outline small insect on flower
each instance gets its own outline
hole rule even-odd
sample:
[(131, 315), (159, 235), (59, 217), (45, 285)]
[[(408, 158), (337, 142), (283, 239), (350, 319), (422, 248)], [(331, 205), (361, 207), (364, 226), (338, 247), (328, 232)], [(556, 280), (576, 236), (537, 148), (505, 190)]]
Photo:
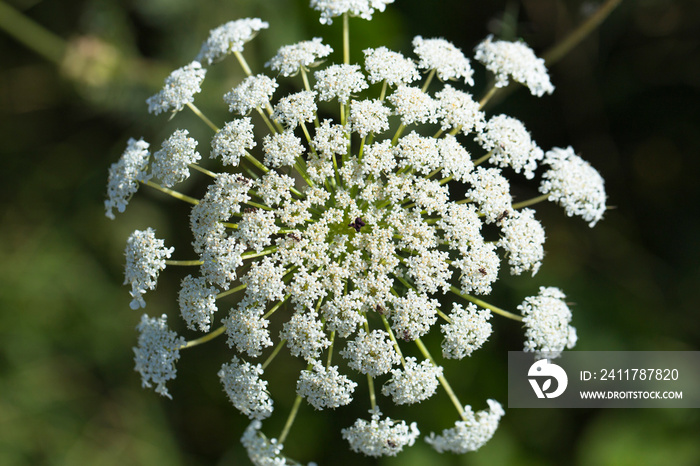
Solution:
[(349, 224), (348, 226), (353, 228), (359, 233), (362, 227), (366, 226), (366, 225), (365, 221), (361, 218), (360, 217), (356, 217), (354, 221)]

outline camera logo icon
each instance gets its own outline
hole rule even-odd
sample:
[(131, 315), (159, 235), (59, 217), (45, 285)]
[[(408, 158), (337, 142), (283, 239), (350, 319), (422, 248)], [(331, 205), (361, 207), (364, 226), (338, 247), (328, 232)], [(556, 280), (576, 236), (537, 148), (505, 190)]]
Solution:
[[(534, 363), (528, 370), (528, 379), (535, 393), (538, 398), (555, 398), (563, 394), (568, 384), (568, 377), (565, 371), (559, 366), (546, 359), (542, 359)], [(552, 387), (552, 379), (556, 380), (556, 389), (549, 391)], [(542, 385), (539, 384), (541, 379)]]

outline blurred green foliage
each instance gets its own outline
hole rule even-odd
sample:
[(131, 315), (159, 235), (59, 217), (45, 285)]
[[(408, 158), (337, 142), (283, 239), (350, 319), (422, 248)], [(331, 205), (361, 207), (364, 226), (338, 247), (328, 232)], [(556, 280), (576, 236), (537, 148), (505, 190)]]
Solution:
[[(207, 0), (71, 1), (12, 0), (5, 3), (67, 42), (69, 54), (52, 62), (0, 31), (0, 139), (2, 210), (0, 237), (0, 465), (120, 464), (247, 464), (238, 440), (248, 421), (229, 406), (214, 374), (230, 353), (221, 341), (183, 353), (176, 381), (169, 384), (174, 402), (142, 389), (131, 362), (139, 313), (129, 310), (127, 289), (121, 286), (124, 240), (133, 229), (153, 226), (177, 248), (189, 244), (184, 210), (158, 194), (142, 190), (116, 222), (104, 218), (102, 205), (108, 166), (118, 158), (129, 136), (156, 141), (166, 136), (167, 118), (147, 115), (144, 99), (158, 90), (164, 77), (196, 54), (209, 29), (231, 19), (258, 15), (272, 25), (245, 49), (249, 64), (256, 70), (282, 45), (321, 35), (338, 44), (340, 26), (322, 27), (305, 0)], [(580, 350), (698, 350), (700, 282), (698, 227), (700, 128), (700, 3), (690, 0), (641, 0), (624, 2), (600, 29), (551, 70), (556, 94), (538, 100), (519, 90), (491, 110), (521, 118), (542, 148), (572, 145), (604, 175), (612, 209), (594, 230), (551, 205), (537, 207), (548, 234), (547, 259), (535, 280), (524, 277), (499, 282), (493, 301), (511, 310), (541, 284), (562, 287), (573, 302)], [(401, 456), (378, 461), (387, 465), (460, 464), (559, 465), (700, 465), (700, 415), (697, 410), (512, 410), (508, 410), (495, 437), (480, 452), (461, 456), (439, 455), (420, 442)], [(470, 2), (460, 0), (399, 0), (371, 22), (351, 22), (354, 59), (364, 47), (382, 45), (408, 53), (413, 35), (446, 37), (467, 52), (488, 33), (523, 38), (538, 51), (543, 51), (584, 19), (597, 2), (549, 0)], [(481, 410), (487, 397), (506, 402), (505, 351), (521, 349), (522, 331), (514, 323), (497, 319), (495, 335), (485, 348), (463, 364), (446, 364), (449, 377), (462, 400)], [(358, 415), (356, 405), (323, 415), (303, 408), (285, 448), (292, 456), (325, 464), (373, 463), (348, 451), (338, 432)], [(454, 423), (453, 408), (440, 394), (402, 417), (421, 420), (422, 431), (439, 430)], [(242, 74), (231, 60), (210, 71), (218, 85), (197, 102), (222, 120), (226, 111), (219, 98)], [(148, 313), (168, 313), (175, 322), (178, 277), (169, 277), (149, 296)], [(279, 412), (287, 412), (293, 399), (291, 373), (299, 368), (291, 364), (278, 364), (270, 386)], [(279, 432), (283, 418), (266, 423), (267, 432)], [(529, 197), (534, 186), (517, 186), (520, 200)], [(183, 112), (178, 123), (185, 127), (190, 116)]]

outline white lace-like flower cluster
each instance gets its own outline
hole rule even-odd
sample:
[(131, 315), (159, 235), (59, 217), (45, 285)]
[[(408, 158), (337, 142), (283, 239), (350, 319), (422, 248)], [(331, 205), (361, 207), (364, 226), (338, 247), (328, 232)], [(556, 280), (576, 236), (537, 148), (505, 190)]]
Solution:
[[(212, 163), (220, 162), (219, 170), (200, 168), (196, 142), (186, 130), (176, 130), (151, 160), (146, 141), (131, 139), (120, 161), (110, 167), (106, 216), (122, 211), (142, 183), (194, 205), (189, 219), (194, 257), (168, 261), (173, 253), (150, 229), (134, 232), (127, 242), (125, 283), (131, 284), (132, 308), (145, 307), (144, 294), (154, 288), (166, 264), (193, 267), (181, 283), (179, 310), (188, 330), (210, 332), (192, 344), (198, 344), (223, 334), (235, 356), (227, 358), (218, 374), (230, 402), (253, 421), (241, 439), (254, 464), (287, 464), (281, 450), (289, 429), (277, 440), (264, 437), (260, 421), (274, 414), (265, 374), (275, 370), (281, 351), (300, 360), (295, 409), (304, 401), (318, 411), (351, 404), (356, 390), (366, 384), (371, 394), (371, 420), (359, 419), (341, 432), (352, 450), (370, 456), (394, 455), (414, 443), (420, 433), (416, 423), (382, 416), (379, 404), (411, 405), (430, 399), (442, 385), (454, 405), (463, 406), (450, 386), (441, 364), (422, 343), (423, 336), (442, 331), (442, 359), (463, 359), (484, 346), (493, 331), (491, 319), (495, 313), (525, 323), (525, 350), (540, 354), (572, 347), (577, 337), (561, 291), (545, 287), (518, 307), (521, 317), (486, 302), (505, 262), (513, 275), (539, 272), (544, 256), (545, 232), (529, 205), (546, 197), (562, 205), (568, 215), (580, 215), (592, 225), (602, 217), (606, 199), (601, 176), (569, 148), (543, 152), (521, 121), (506, 115), (486, 116), (482, 101), (474, 96), (472, 63), (459, 48), (444, 39), (415, 37), (412, 57), (381, 47), (364, 50), (364, 63), (322, 63), (333, 51), (318, 38), (283, 47), (266, 65), (276, 75), (252, 74), (244, 60), (244, 44), (269, 25), (258, 18), (232, 21), (212, 31), (196, 61), (169, 76), (162, 91), (147, 100), (150, 112), (177, 111), (192, 103), (209, 66), (234, 53), (249, 75), (223, 96), (233, 115), (226, 122), (212, 123), (192, 104), (190, 108), (215, 130), (210, 141)], [(186, 342), (165, 327), (165, 319), (142, 318), (135, 364), (145, 386), (156, 383), (156, 392), (169, 396), (164, 384), (175, 377), (174, 364)], [(523, 43), (509, 45), (489, 38), (476, 48), (476, 58), (496, 75), (498, 87), (512, 79), (526, 84), (536, 96), (552, 90), (545, 67)], [(491, 438), (504, 411), (496, 401), (488, 400), (489, 410), (474, 413), (469, 406), (459, 410), (455, 425), (425, 439), (439, 452), (474, 452)], [(342, 15), (369, 19), (375, 11), (383, 11), (390, 0), (311, 0), (325, 24)], [(528, 182), (539, 174), (541, 197), (514, 204), (509, 177), (515, 173)], [(193, 173), (192, 167), (210, 176), (210, 184), (199, 200), (174, 190)], [(275, 95), (284, 79), (298, 74), (305, 87), (288, 95)], [(452, 303), (450, 314), (443, 313), (446, 296), (468, 303)]]
[(138, 340), (138, 347), (133, 348), (135, 355), (135, 370), (141, 374), (143, 387), (152, 387), (151, 382), (156, 384), (155, 392), (172, 399), (165, 385), (168, 380), (175, 379), (176, 373), (175, 362), (180, 358), (179, 349), (186, 344), (184, 337), (178, 337), (176, 332), (170, 330), (167, 325), (167, 315), (163, 314), (160, 318), (151, 318), (144, 313), (137, 328), (140, 334)]
[(524, 317), (523, 322), (526, 327), (526, 341), (523, 350), (535, 352), (538, 357), (557, 358), (564, 349), (570, 349), (575, 346), (577, 339), (576, 329), (570, 325), (572, 314), (564, 299), (566, 297), (562, 291), (554, 287), (541, 287), (538, 296), (526, 298), (518, 308)]
[(475, 414), (470, 406), (466, 406), (463, 415), (463, 420), (456, 422), (454, 427), (449, 429), (444, 429), (441, 435), (436, 435), (433, 433), (425, 440), (430, 444), (439, 452), (450, 452), (460, 454), (478, 450), (492, 438), (498, 426), (499, 420), (505, 413), (501, 405), (497, 401), (489, 399), (487, 402), (489, 406), (489, 411), (480, 411)]

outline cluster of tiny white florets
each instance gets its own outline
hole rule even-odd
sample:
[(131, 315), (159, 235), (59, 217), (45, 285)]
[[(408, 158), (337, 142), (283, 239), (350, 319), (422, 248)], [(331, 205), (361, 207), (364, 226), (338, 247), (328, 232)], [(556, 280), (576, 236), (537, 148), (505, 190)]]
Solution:
[(186, 344), (185, 339), (169, 329), (167, 325), (167, 315), (163, 314), (160, 318), (151, 318), (144, 313), (137, 328), (139, 332), (138, 347), (133, 348), (135, 356), (135, 370), (140, 373), (143, 387), (152, 387), (151, 382), (156, 384), (155, 392), (172, 399), (165, 385), (167, 381), (176, 378), (176, 370), (175, 363), (179, 358), (179, 349)]
[(387, 4), (393, 3), (395, 0), (311, 0), (309, 5), (313, 8), (321, 12), (320, 21), (323, 24), (332, 24), (332, 18), (347, 14), (369, 20), (371, 19), (375, 9), (381, 12), (385, 10)]
[(146, 305), (143, 296), (147, 290), (155, 289), (160, 271), (166, 268), (165, 258), (170, 258), (175, 248), (165, 248), (163, 240), (155, 238), (155, 231), (150, 227), (143, 231), (135, 230), (128, 239), (125, 253), (126, 259), (124, 284), (130, 284), (132, 288), (131, 295), (133, 299), (130, 305), (133, 310)]
[(606, 208), (606, 197), (603, 178), (589, 163), (577, 156), (572, 147), (565, 148), (554, 148), (546, 153), (544, 163), (551, 167), (543, 176), (543, 180), (540, 186), (540, 192), (550, 195), (549, 199), (558, 203), (564, 207), (568, 216), (579, 215), (592, 227), (601, 219)]
[(497, 401), (489, 399), (487, 402), (489, 406), (489, 411), (480, 411), (475, 414), (470, 406), (466, 406), (463, 415), (463, 420), (456, 422), (454, 427), (449, 429), (444, 429), (441, 435), (432, 434), (424, 440), (432, 445), (438, 452), (449, 452), (461, 454), (471, 451), (476, 451), (491, 439), (497, 428), (500, 419), (505, 413), (502, 407)]
[(197, 145), (197, 141), (189, 136), (188, 130), (176, 130), (167, 140), (163, 142), (161, 149), (153, 154), (154, 160), (152, 166), (152, 174), (161, 181), (161, 186), (170, 187), (182, 181), (190, 176), (189, 165), (195, 163), (201, 159), (200, 155), (195, 149)]
[[(606, 199), (601, 176), (569, 148), (542, 152), (521, 121), (503, 114), (487, 118), (473, 92), (457, 87), (474, 84), (471, 62), (459, 48), (442, 38), (413, 39), (413, 59), (383, 47), (364, 50), (364, 64), (330, 64), (312, 73), (333, 50), (318, 38), (283, 47), (266, 65), (277, 75), (251, 74), (223, 95), (234, 116), (217, 130), (210, 141), (210, 156), (226, 168), (216, 173), (197, 166), (201, 156), (187, 130), (176, 130), (151, 157), (147, 141), (130, 139), (121, 159), (110, 168), (105, 209), (108, 217), (123, 211), (141, 182), (193, 204), (189, 220), (195, 260), (168, 261), (173, 253), (151, 228), (136, 231), (127, 239), (125, 283), (131, 285), (132, 308), (145, 307), (144, 294), (156, 287), (159, 274), (168, 265), (193, 265), (200, 269), (182, 279), (178, 307), (188, 330), (210, 332), (194, 345), (225, 333), (227, 345), (238, 353), (217, 373), (232, 404), (253, 421), (241, 438), (254, 464), (287, 464), (280, 443), (261, 434), (261, 421), (274, 413), (264, 371), (283, 347), (305, 363), (296, 384), (297, 395), (317, 410), (349, 405), (358, 384), (340, 371), (346, 366), (371, 382), (382, 377), (381, 395), (400, 405), (419, 403), (431, 397), (442, 383), (455, 404), (461, 406), (447, 384), (442, 368), (420, 341), (441, 322), (443, 359), (462, 359), (480, 349), (492, 334), (492, 314), (518, 317), (473, 296), (489, 294), (506, 259), (512, 274), (538, 273), (544, 257), (545, 233), (533, 210), (513, 203), (508, 172), (534, 179), (542, 162), (549, 167), (539, 184), (542, 194), (593, 225), (602, 217)], [(243, 19), (214, 28), (194, 62), (170, 74), (162, 90), (147, 100), (150, 112), (180, 111), (186, 106), (201, 115), (193, 104), (208, 66), (234, 53), (244, 65), (243, 46), (269, 24), (257, 19)], [(552, 354), (573, 346), (577, 338), (569, 309), (560, 290), (542, 287), (538, 296), (528, 298), (518, 307), (525, 325), (525, 351)], [(169, 397), (165, 383), (175, 377), (175, 364), (186, 341), (167, 328), (165, 315), (157, 320), (144, 315), (138, 327), (140, 334), (134, 358), (144, 386), (157, 385), (156, 392)], [(510, 44), (488, 38), (476, 48), (476, 59), (495, 74), (497, 87), (512, 79), (527, 85), (536, 96), (553, 90), (542, 61), (523, 43)], [(417, 424), (381, 416), (371, 384), (371, 420), (359, 419), (341, 433), (353, 450), (371, 456), (395, 455), (419, 436)], [(499, 403), (488, 399), (489, 410), (476, 413), (467, 405), (453, 427), (425, 438), (437, 451), (461, 453), (478, 449), (492, 436), (504, 411)], [(311, 0), (325, 24), (344, 14), (368, 19), (394, 0)], [(214, 178), (199, 200), (169, 189), (189, 178), (192, 167)], [(301, 74), (304, 90), (276, 97), (279, 79)], [(466, 306), (454, 302), (449, 316), (441, 311), (439, 296), (450, 293), (470, 301)], [(339, 104), (341, 118), (319, 117), (319, 101)], [(402, 347), (415, 343), (424, 358), (403, 355)], [(221, 314), (216, 304), (237, 292), (236, 300)], [(264, 364), (246, 361), (272, 352)], [(332, 365), (339, 354), (345, 364)]]
[(260, 364), (254, 365), (248, 362), (241, 362), (235, 355), (231, 362), (223, 364), (218, 375), (231, 402), (236, 408), (251, 419), (259, 420), (269, 417), (273, 410), (273, 403), (267, 391), (267, 381), (260, 379), (263, 370)]
[(378, 409), (370, 410), (371, 416), (371, 422), (364, 419), (357, 419), (354, 425), (342, 430), (343, 438), (348, 441), (352, 450), (372, 457), (389, 456), (396, 456), (406, 446), (412, 446), (420, 433), (415, 422), (407, 425), (405, 421), (397, 421), (390, 418), (381, 419), (381, 413)]
[(527, 339), (523, 350), (534, 352), (539, 355), (549, 358), (557, 357), (565, 349), (575, 347), (577, 339), (576, 329), (570, 325), (572, 315), (568, 306), (564, 300), (566, 295), (556, 287), (541, 287), (538, 296), (526, 298), (518, 308), (524, 317), (523, 322), (526, 327), (525, 335)]
[(171, 110), (176, 112), (182, 110), (187, 103), (191, 104), (194, 100), (194, 95), (201, 92), (201, 84), (206, 74), (206, 69), (203, 69), (199, 61), (194, 61), (189, 64), (172, 72), (168, 78), (166, 78), (164, 87), (161, 91), (147, 99), (150, 114), (151, 113), (157, 114)]
[(466, 356), (471, 356), (472, 353), (480, 348), (488, 339), (492, 332), (492, 326), (488, 321), (492, 316), (491, 312), (485, 308), (480, 310), (473, 303), (469, 303), (466, 310), (460, 304), (454, 303), (452, 312), (450, 315), (450, 323), (440, 325), (445, 338), (442, 343), (442, 353), (444, 358), (461, 359)]
[(540, 97), (545, 93), (551, 94), (554, 90), (554, 86), (552, 85), (543, 59), (537, 57), (532, 50), (523, 42), (493, 41), (493, 37), (489, 36), (475, 48), (475, 59), (484, 64), (486, 68), (496, 75), (496, 87), (503, 87), (509, 84), (509, 78), (525, 85), (529, 88), (532, 94)]
[(302, 371), (299, 379), (297, 383), (297, 392), (317, 410), (327, 408), (335, 408), (349, 404), (352, 400), (352, 394), (357, 384), (344, 375), (340, 374), (337, 366), (326, 367), (317, 361), (313, 365), (312, 370)]
[(146, 182), (152, 177), (147, 173), (150, 154), (148, 150), (149, 144), (142, 139), (138, 141), (130, 137), (126, 149), (118, 162), (112, 164), (109, 170), (109, 175), (107, 189), (107, 198), (105, 201), (106, 216), (111, 219), (115, 219), (113, 209), (116, 208), (118, 212), (123, 213), (131, 197), (136, 193), (141, 182)]

